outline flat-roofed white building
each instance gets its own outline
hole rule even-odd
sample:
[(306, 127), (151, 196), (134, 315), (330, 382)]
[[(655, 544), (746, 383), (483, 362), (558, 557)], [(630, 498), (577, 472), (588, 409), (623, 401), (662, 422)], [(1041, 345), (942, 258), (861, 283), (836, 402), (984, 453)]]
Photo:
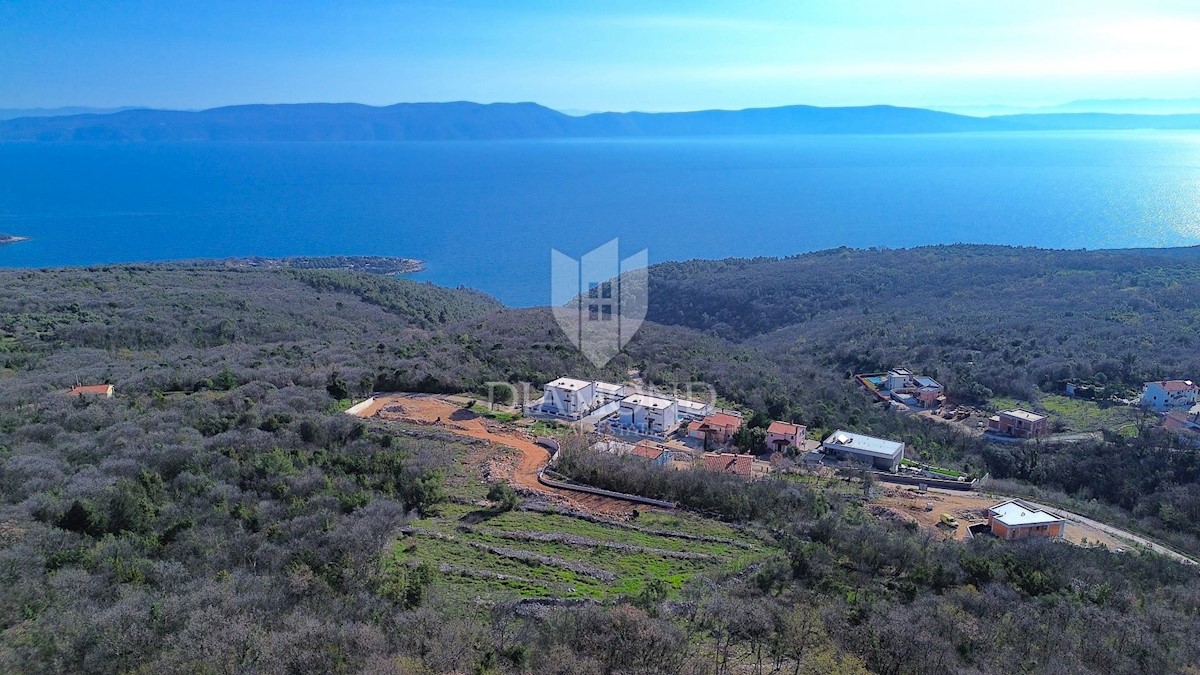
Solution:
[(600, 381), (596, 381), (594, 384), (597, 396), (602, 402), (606, 403), (620, 400), (634, 393), (631, 386), (623, 384), (616, 384)]
[(712, 405), (687, 399), (678, 398), (675, 399), (678, 411), (680, 417), (687, 420), (700, 420), (712, 413)]
[(617, 425), (619, 429), (639, 434), (661, 436), (671, 433), (679, 426), (678, 406), (674, 400), (642, 394), (635, 394), (622, 399), (619, 405)]
[(598, 405), (595, 383), (571, 378), (562, 377), (545, 385), (543, 397), (538, 407), (541, 412), (572, 418), (577, 418), (586, 414)]
[(988, 509), (988, 521), (994, 535), (1006, 540), (1034, 537), (1045, 537), (1052, 538), (1063, 537), (1065, 533), (1066, 520), (1056, 515), (1042, 510), (1020, 500), (1009, 500)]
[(905, 448), (905, 443), (837, 430), (822, 443), (822, 448), (825, 453), (838, 457), (870, 462), (875, 468), (895, 472), (898, 468), (903, 457)]
[(884, 384), (884, 388), (888, 390), (895, 391), (913, 386), (913, 373), (907, 369), (901, 368), (897, 368), (888, 372)]

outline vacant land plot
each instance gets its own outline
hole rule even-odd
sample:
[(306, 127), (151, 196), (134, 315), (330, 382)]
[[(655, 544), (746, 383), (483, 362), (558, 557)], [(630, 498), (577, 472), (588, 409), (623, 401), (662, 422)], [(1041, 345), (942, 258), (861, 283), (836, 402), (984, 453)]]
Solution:
[(1043, 395), (1033, 402), (1007, 398), (993, 399), (992, 404), (1000, 409), (1021, 408), (1049, 415), (1052, 423), (1061, 423), (1063, 431), (1072, 432), (1100, 431), (1106, 429), (1116, 431), (1132, 426), (1136, 417), (1136, 411), (1125, 405), (1104, 401), (1100, 402), (1058, 395)]
[[(888, 488), (879, 491), (875, 503), (885, 506), (914, 519), (921, 528), (935, 533), (942, 538), (965, 539), (968, 525), (986, 521), (986, 512), (989, 507), (1001, 502), (1003, 498), (972, 493), (954, 494), (946, 492), (931, 492), (923, 494), (912, 488)], [(1068, 519), (1068, 525), (1065, 534), (1067, 540), (1077, 544), (1101, 544), (1111, 548), (1129, 547), (1129, 543), (1123, 543), (1108, 533)], [(942, 513), (948, 513), (960, 522), (959, 528), (950, 528), (941, 523)]]
[[(440, 397), (426, 394), (389, 394), (375, 397), (372, 403), (354, 414), (364, 418), (376, 417), (398, 423), (440, 428), (459, 436), (495, 444), (514, 451), (500, 455), (508, 459), (508, 470), (504, 476), (492, 475), (493, 480), (505, 480), (528, 492), (546, 495), (566, 504), (593, 512), (617, 516), (629, 515), (634, 509), (634, 505), (626, 501), (553, 488), (538, 482), (538, 474), (549, 461), (549, 450), (535, 443), (532, 436)], [(494, 461), (493, 467), (500, 467)]]

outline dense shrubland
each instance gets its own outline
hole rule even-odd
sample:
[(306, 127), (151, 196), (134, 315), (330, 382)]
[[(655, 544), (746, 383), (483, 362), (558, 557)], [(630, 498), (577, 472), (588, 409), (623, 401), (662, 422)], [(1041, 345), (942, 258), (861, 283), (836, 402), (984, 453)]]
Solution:
[[(599, 372), (566, 343), (544, 310), (502, 310), (484, 296), (381, 277), (309, 270), (246, 271), (137, 266), (0, 273), (0, 670), (8, 672), (237, 672), (720, 673), (743, 667), (786, 672), (1172, 672), (1199, 665), (1197, 572), (1155, 557), (1121, 556), (1056, 543), (950, 545), (867, 517), (857, 502), (798, 484), (664, 473), (642, 463), (567, 453), (562, 469), (585, 480), (668, 498), (747, 526), (783, 553), (734, 577), (700, 578), (675, 593), (655, 586), (615, 604), (553, 607), (513, 603), (465, 607), (437, 592), (435, 568), (387, 565), (382, 553), (405, 521), (455, 497), (445, 480), (469, 448), (435, 431), (371, 426), (340, 414), (336, 395), (362, 396), (374, 389), (480, 390), (488, 380), (541, 382), (564, 373), (616, 377), (635, 366), (658, 384), (702, 380), (761, 416), (795, 419), (820, 430), (845, 425), (905, 437), (918, 452), (1112, 505), (1147, 527), (1196, 535), (1195, 453), (1153, 433), (1056, 448), (995, 448), (880, 410), (848, 383), (847, 372), (902, 363), (932, 370), (963, 391), (1016, 377), (1014, 391), (1054, 378), (1090, 374), (1123, 383), (1195, 362), (1195, 296), (1185, 259), (1106, 259), (1103, 254), (1061, 253), (1071, 284), (1054, 285), (1054, 254), (950, 248), (916, 252), (912, 264), (948, 279), (960, 253), (973, 281), (936, 286), (905, 273), (924, 292), (883, 284), (878, 269), (904, 260), (901, 252), (826, 253), (832, 271), (818, 283), (801, 269), (762, 270), (734, 262), (662, 268), (667, 283), (721, 284), (725, 268), (748, 275), (716, 296), (695, 286), (687, 299), (655, 291), (653, 317), (682, 325), (647, 325), (624, 355)], [(1019, 321), (975, 307), (998, 287), (1013, 288), (1043, 314)], [(117, 399), (71, 399), (60, 392), (77, 382), (114, 382)]]

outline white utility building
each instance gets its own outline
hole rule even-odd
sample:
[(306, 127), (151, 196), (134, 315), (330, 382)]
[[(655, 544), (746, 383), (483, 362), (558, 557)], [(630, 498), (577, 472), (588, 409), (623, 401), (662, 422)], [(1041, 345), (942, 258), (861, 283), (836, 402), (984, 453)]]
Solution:
[(843, 458), (870, 462), (875, 468), (895, 472), (904, 457), (905, 443), (837, 430), (822, 443), (822, 448), (825, 453)]

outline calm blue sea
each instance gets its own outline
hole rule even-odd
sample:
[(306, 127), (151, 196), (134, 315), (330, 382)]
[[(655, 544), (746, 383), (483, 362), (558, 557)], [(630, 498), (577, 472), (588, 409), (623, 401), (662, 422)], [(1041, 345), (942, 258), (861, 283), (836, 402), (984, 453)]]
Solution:
[(618, 236), (625, 255), (647, 248), (650, 261), (790, 254), (837, 246), (872, 247), (967, 242), (1086, 248), (1200, 244), (1200, 134), (1125, 132), (647, 140), (392, 143), (0, 144), (0, 232), (29, 236), (31, 241), (0, 248), (0, 267), (22, 267), (251, 255), (380, 254), (427, 259), (424, 280), (482, 288), (512, 305), (547, 304), (550, 248), (575, 256)]

